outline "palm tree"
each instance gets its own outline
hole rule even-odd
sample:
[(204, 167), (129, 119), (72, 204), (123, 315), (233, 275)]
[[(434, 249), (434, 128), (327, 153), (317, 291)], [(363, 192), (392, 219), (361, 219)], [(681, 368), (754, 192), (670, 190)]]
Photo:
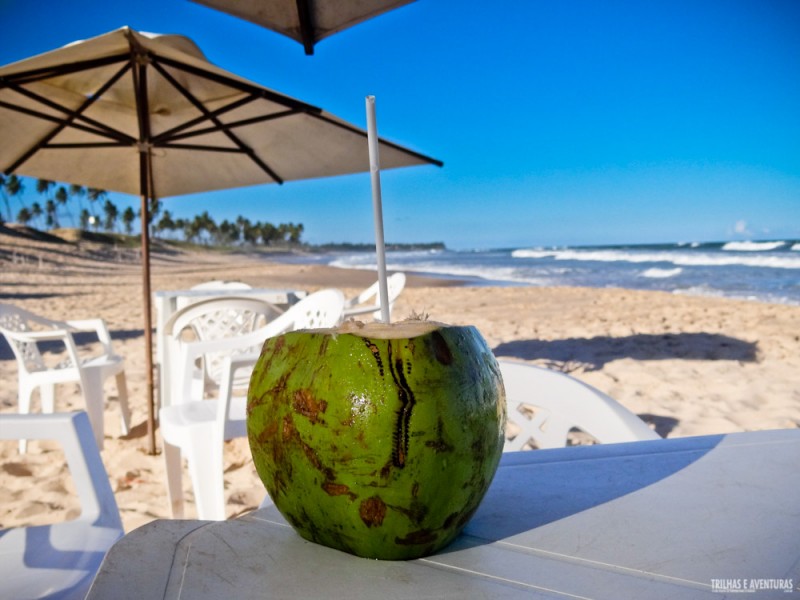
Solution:
[[(68, 192), (70, 197), (78, 198), (78, 205), (79, 215), (83, 216), (83, 211), (82, 198), (86, 196), (86, 188), (83, 186), (75, 184), (70, 184)], [(87, 227), (82, 225), (82, 229)], [(88, 226), (88, 220), (87, 223)]]
[(236, 219), (236, 224), (239, 229), (241, 237), (244, 237), (244, 232), (247, 228), (251, 226), (250, 220), (240, 214)]
[(161, 212), (163, 205), (161, 201), (155, 198), (151, 198), (149, 202), (148, 208), (149, 216), (149, 224), (152, 224), (156, 218)]
[(48, 199), (45, 204), (46, 221), (46, 225), (48, 229), (59, 228), (60, 224), (58, 220), (57, 212), (57, 208), (55, 203), (53, 199)]
[(17, 221), (23, 225), (27, 227), (27, 223), (33, 218), (32, 212), (26, 207), (22, 207), (19, 211), (17, 215)]
[(217, 226), (206, 210), (202, 214), (196, 215), (192, 223), (192, 229), (194, 233), (193, 237), (200, 236), (204, 230), (208, 235), (203, 238), (204, 243), (208, 245), (208, 238), (212, 236)]
[(0, 173), (0, 192), (2, 192), (3, 201), (6, 207), (7, 218), (8, 222), (12, 220), (12, 214), (8, 195), (6, 189), (6, 179), (2, 173)]
[(88, 230), (91, 220), (91, 216), (89, 212), (86, 208), (83, 208), (80, 213), (80, 225), (82, 230)]
[(93, 209), (96, 202), (107, 198), (107, 192), (103, 190), (95, 188), (88, 188), (87, 193), (87, 197), (90, 202), (90, 211), (93, 218), (94, 216), (94, 222), (95, 230), (99, 229), (100, 223), (97, 217), (97, 211)]
[(32, 217), (38, 221), (43, 215), (43, 210), (41, 206), (38, 202), (34, 202), (31, 207), (31, 211)]
[(270, 245), (274, 241), (280, 238), (279, 231), (277, 227), (271, 223), (266, 222), (262, 224), (259, 222), (259, 227), (261, 239), (263, 244)]
[(299, 243), (304, 232), (304, 225), (301, 223), (297, 223), (295, 227), (293, 234), (293, 241)]
[(244, 241), (251, 244), (256, 244), (261, 236), (260, 228), (260, 224), (252, 225), (253, 224), (248, 224), (243, 231), (242, 234)]
[(57, 188), (55, 195), (55, 199), (58, 204), (63, 206), (73, 226), (73, 228), (75, 224), (74, 219), (70, 211), (66, 208), (68, 203), (69, 197), (66, 187), (62, 185)]
[(118, 208), (109, 200), (106, 200), (103, 206), (103, 210), (105, 214), (104, 227), (107, 231), (111, 232), (115, 230), (117, 218), (118, 218), (119, 214)]
[(3, 180), (3, 190), (4, 196), (17, 198), (22, 208), (26, 206), (22, 198), (22, 193), (24, 190), (24, 186), (22, 182), (15, 174), (12, 174)]
[(231, 222), (226, 219), (221, 222), (217, 230), (216, 243), (223, 245), (229, 245), (237, 242), (240, 234), (239, 229), (236, 224)]
[(50, 190), (55, 184), (54, 182), (49, 180), (43, 179), (38, 179), (36, 185), (37, 193), (46, 195), (48, 198)]
[(168, 211), (164, 211), (161, 217), (154, 227), (155, 232), (158, 233), (168, 230), (173, 232), (178, 227), (172, 217), (171, 213)]
[(182, 228), (184, 233), (185, 240), (188, 242), (194, 242), (200, 233), (199, 225), (200, 223), (196, 217), (195, 219), (191, 220), (185, 219), (181, 220), (183, 224)]
[(130, 235), (133, 230), (133, 223), (136, 218), (136, 214), (132, 207), (128, 206), (123, 212), (122, 216), (122, 220), (124, 228), (126, 233)]
[(287, 224), (283, 223), (282, 223), (278, 225), (278, 230), (279, 238), (282, 242), (286, 240), (289, 233), (289, 230)]

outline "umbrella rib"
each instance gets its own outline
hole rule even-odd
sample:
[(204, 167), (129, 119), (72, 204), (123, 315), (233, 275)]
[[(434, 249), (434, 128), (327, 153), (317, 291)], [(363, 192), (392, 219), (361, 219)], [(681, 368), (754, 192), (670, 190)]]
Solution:
[(123, 61), (129, 60), (129, 54), (121, 54), (102, 58), (79, 61), (72, 63), (39, 68), (0, 76), (0, 89), (7, 87), (13, 84), (26, 84), (54, 77), (92, 69)]
[(218, 152), (244, 154), (248, 154), (246, 149), (228, 147), (208, 146), (193, 144), (184, 144), (165, 143), (161, 144), (154, 144), (154, 147), (162, 147), (172, 149), (176, 149)]
[[(63, 130), (71, 125), (74, 120), (81, 117), (83, 113), (113, 85), (119, 80), (126, 71), (130, 68), (130, 64), (126, 64), (120, 69), (93, 94), (87, 98), (78, 108), (73, 111), (69, 111), (64, 119), (54, 128), (14, 162), (8, 169), (13, 172), (26, 162), (35, 154), (42, 149), (48, 146), (48, 143)], [(15, 86), (11, 88), (19, 93), (22, 90)]]
[(249, 147), (234, 134), (216, 117), (192, 94), (186, 89), (169, 73), (157, 62), (154, 59), (150, 64), (189, 101), (202, 113), (210, 120), (237, 146), (257, 165), (277, 183), (283, 183), (283, 179), (279, 177), (276, 173), (257, 156), (253, 150)]
[[(156, 142), (168, 139), (177, 139), (173, 136), (181, 131), (208, 120), (206, 116), (202, 116), (192, 119), (173, 128), (163, 132), (153, 137), (152, 140)], [(211, 114), (217, 116), (238, 108), (259, 98), (251, 94), (250, 96), (238, 100), (211, 112)]]
[[(71, 126), (98, 135), (115, 139), (123, 143), (135, 143), (134, 138), (103, 123), (84, 115), (79, 115), (77, 119), (84, 122), (93, 127), (81, 126), (72, 122)], [(64, 113), (68, 118), (74, 111), (22, 87), (12, 86), (15, 91), (59, 112)], [(62, 118), (57, 120), (61, 122)]]
[(123, 145), (115, 142), (90, 142), (82, 143), (78, 142), (70, 143), (65, 143), (61, 142), (59, 143), (50, 143), (43, 146), (43, 148), (52, 149), (64, 149), (87, 148), (114, 148), (127, 147), (127, 144)]
[[(378, 139), (380, 143), (429, 163), (441, 167), (445, 164), (441, 161), (427, 156), (381, 138)], [(330, 118), (322, 114), (315, 114), (311, 116), (356, 134), (367, 137), (367, 133), (360, 129), (350, 125)]]
[(157, 56), (158, 62), (230, 87), (245, 92), (255, 95), (261, 98), (294, 108), (300, 111), (311, 113), (321, 113), (322, 109), (255, 85), (208, 71), (162, 56)]
[[(299, 114), (296, 110), (290, 109), (278, 113), (274, 113), (226, 123), (223, 125), (227, 129), (232, 129), (237, 128)], [(169, 141), (189, 138), (216, 132), (220, 131), (220, 127), (214, 126), (188, 132), (170, 137)], [(158, 141), (161, 141), (161, 136), (159, 136)]]
[(310, 0), (296, 0), (296, 3), (301, 40), (306, 55), (313, 55), (315, 39), (314, 30), (314, 26)]
[[(50, 115), (31, 109), (11, 104), (4, 101), (0, 101), (0, 107), (6, 108), (13, 111), (22, 113), (40, 119), (56, 123), (61, 123), (63, 118)], [(69, 126), (75, 129), (98, 135), (104, 135), (104, 132), (79, 124), (73, 123)], [(129, 141), (120, 139), (120, 143), (126, 143)]]

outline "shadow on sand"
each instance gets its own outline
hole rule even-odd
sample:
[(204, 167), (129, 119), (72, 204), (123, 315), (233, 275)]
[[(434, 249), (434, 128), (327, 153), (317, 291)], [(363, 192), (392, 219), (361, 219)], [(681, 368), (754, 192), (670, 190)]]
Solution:
[(621, 337), (600, 336), (592, 338), (573, 338), (557, 340), (519, 340), (500, 344), (492, 350), (498, 358), (511, 357), (526, 360), (542, 359), (562, 363), (581, 363), (586, 370), (598, 370), (611, 361), (626, 358), (644, 361), (670, 359), (705, 360), (732, 360), (744, 362), (753, 362), (757, 360), (757, 344), (724, 335), (705, 333), (682, 333), (678, 334), (639, 334)]

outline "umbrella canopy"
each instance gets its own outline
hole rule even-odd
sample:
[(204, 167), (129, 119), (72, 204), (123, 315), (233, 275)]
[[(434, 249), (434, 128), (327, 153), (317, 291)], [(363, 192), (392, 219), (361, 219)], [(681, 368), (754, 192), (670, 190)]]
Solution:
[[(153, 195), (159, 198), (202, 191), (367, 171), (370, 167), (366, 132), (320, 109), (237, 77), (209, 63), (190, 39), (175, 35), (154, 36), (125, 28), (0, 68), (0, 130), (4, 141), (0, 146), (0, 170), (28, 176), (77, 183), (110, 191), (143, 194), (139, 157), (150, 152), (152, 163)], [(438, 162), (383, 140), (380, 149), (383, 168)]]
[(287, 36), (301, 43), (307, 55), (313, 54), (315, 44), (322, 39), (375, 16), (409, 3), (415, 0), (194, 0), (194, 1), (252, 22)]
[[(144, 34), (124, 28), (0, 68), (0, 171), (141, 196), (142, 223), (147, 223), (149, 204), (152, 199), (202, 191), (369, 171), (368, 133), (320, 109), (240, 78), (209, 63), (195, 44), (185, 36)], [(145, 339), (148, 380), (151, 451), (155, 452), (152, 362), (152, 335), (148, 227), (142, 227)], [(442, 163), (381, 139), (380, 146), (382, 168)]]

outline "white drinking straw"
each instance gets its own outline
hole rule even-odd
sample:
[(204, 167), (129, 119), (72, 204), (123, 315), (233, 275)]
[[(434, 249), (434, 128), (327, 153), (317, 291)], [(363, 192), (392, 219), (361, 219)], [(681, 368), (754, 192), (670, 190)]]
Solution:
[(381, 310), (381, 321), (390, 324), (390, 315), (388, 297), (388, 286), (387, 282), (382, 207), (380, 176), (379, 143), (377, 133), (375, 102), (375, 96), (366, 96), (366, 105), (368, 132), (368, 141), (374, 218), (380, 304)]

